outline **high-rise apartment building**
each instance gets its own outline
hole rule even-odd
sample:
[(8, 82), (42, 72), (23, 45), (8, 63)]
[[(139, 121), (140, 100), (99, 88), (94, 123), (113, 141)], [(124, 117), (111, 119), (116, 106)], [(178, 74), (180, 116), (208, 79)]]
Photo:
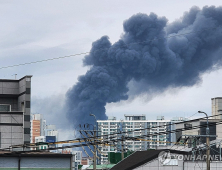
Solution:
[(35, 137), (41, 136), (45, 136), (46, 122), (46, 120), (44, 120), (42, 115), (40, 114), (32, 114), (31, 117), (31, 143), (35, 143)]
[[(107, 137), (103, 137), (105, 136), (100, 137), (103, 142), (108, 138), (113, 140), (127, 137), (131, 138), (133, 140), (124, 140), (124, 150), (139, 151), (150, 149), (154, 149), (159, 146), (163, 146), (170, 145), (172, 140), (175, 139), (175, 134), (169, 134), (155, 135), (155, 133), (159, 133), (174, 129), (172, 125), (170, 125), (171, 121), (169, 120), (164, 120), (164, 117), (160, 117), (156, 120), (146, 120), (146, 115), (124, 115), (126, 120), (116, 120), (116, 117), (111, 117), (107, 120), (97, 120), (98, 126), (98, 136), (105, 135), (110, 135)], [(121, 142), (117, 142), (110, 146), (100, 145), (99, 148), (101, 150), (101, 154), (98, 153), (101, 159), (101, 164), (107, 163), (108, 159), (108, 152), (121, 152)], [(115, 134), (119, 132), (125, 132), (123, 136)], [(141, 135), (148, 136), (142, 138)]]
[(31, 77), (33, 77), (28, 75), (18, 80), (4, 79), (0, 79), (0, 148), (7, 148), (12, 145), (14, 145), (30, 143), (30, 120), (31, 98)]
[[(58, 139), (58, 132), (55, 125), (46, 125), (46, 121), (41, 114), (32, 114), (31, 125), (31, 139), (32, 143), (37, 143), (38, 147), (38, 149), (54, 148), (58, 146), (55, 144), (49, 144), (51, 145), (44, 144), (46, 143), (52, 143), (57, 141)], [(51, 150), (51, 152), (57, 152), (57, 150)], [(43, 144), (41, 144), (42, 142)]]

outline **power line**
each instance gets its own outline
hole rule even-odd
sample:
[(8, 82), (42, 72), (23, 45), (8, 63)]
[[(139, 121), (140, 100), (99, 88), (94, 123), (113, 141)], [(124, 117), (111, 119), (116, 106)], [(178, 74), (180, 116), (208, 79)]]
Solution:
[[(106, 143), (104, 144), (108, 143), (121, 141), (123, 139), (116, 139), (114, 140), (108, 140), (110, 141), (100, 142), (90, 143), (87, 145), (95, 145), (102, 144)], [(167, 131), (166, 134), (178, 132), (187, 131), (187, 129), (183, 128), (182, 129), (178, 129), (171, 131)], [(214, 123), (209, 123), (209, 127), (211, 126), (215, 126), (221, 124), (222, 124), (222, 119), (221, 121)], [(195, 126), (191, 129), (189, 129), (189, 130), (201, 128), (208, 126), (206, 125), (199, 125)], [(71, 145), (73, 146), (68, 146), (68, 148), (76, 147), (80, 147), (77, 145)], [(137, 136), (141, 138), (142, 137), (147, 137), (144, 135), (142, 136)], [(156, 135), (160, 135), (163, 133), (160, 133)], [(58, 147), (58, 149), (63, 149), (60, 147)], [(55, 148), (52, 148), (52, 150), (55, 150)], [(126, 138), (125, 138), (126, 140), (128, 139)], [(151, 135), (146, 135), (149, 136)]]
[[(123, 132), (125, 131), (110, 134), (97, 136), (98, 137), (107, 137), (111, 135), (111, 136), (116, 135), (120, 134), (119, 135), (128, 133), (133, 132), (146, 130), (150, 130), (154, 128), (158, 128), (167, 126), (180, 124), (193, 122), (201, 120), (205, 120), (204, 119), (208, 117), (202, 117), (202, 118), (195, 119), (187, 121), (175, 122), (164, 125), (157, 126), (151, 127), (140, 129), (136, 129), (129, 131), (127, 131)], [(222, 115), (222, 114), (216, 114), (218, 115), (208, 116), (209, 117), (208, 118), (217, 116)]]
[[(97, 138), (105, 137), (109, 138), (109, 136), (118, 135), (127, 134), (125, 133), (133, 132), (137, 131), (148, 130), (159, 127), (163, 127), (167, 126), (180, 124), (193, 122), (201, 120), (202, 120), (208, 117), (203, 117), (201, 118), (195, 119), (187, 121), (183, 121), (179, 122), (171, 123), (164, 125), (157, 126), (149, 128), (137, 129), (135, 129), (130, 131), (122, 132), (124, 131), (110, 134), (97, 136)], [(50, 144), (54, 144), (71, 143), (78, 143), (78, 141), (83, 140), (85, 139), (81, 138), (77, 138), (73, 140), (69, 140), (61, 141), (48, 143)], [(149, 134), (149, 136), (155, 136), (159, 134), (161, 133), (154, 133), (156, 134)], [(222, 115), (222, 114), (216, 114), (218, 115), (208, 116), (209, 117), (208, 118), (217, 116)], [(35, 143), (31, 143), (29, 144), (24, 145), (27, 146), (35, 145)], [(90, 137), (87, 139), (91, 140), (89, 139), (94, 139), (94, 137)], [(22, 145), (14, 145), (15, 147), (18, 146), (24, 146)], [(164, 132), (163, 132), (160, 134), (164, 134)], [(147, 135), (146, 137), (148, 137)]]
[[(115, 140), (111, 140), (103, 142), (98, 142), (85, 144), (81, 144), (75, 145), (67, 146), (52, 148), (45, 149), (41, 149), (41, 151), (48, 150), (54, 150), (68, 148), (73, 148), (78, 147), (91, 145), (95, 145), (110, 143), (115, 141), (116, 142), (123, 140), (121, 139), (117, 139)], [(222, 120), (218, 122), (216, 123), (218, 124), (213, 124), (211, 123), (212, 125), (209, 124), (209, 128), (210, 126), (214, 126), (217, 125), (222, 124)], [(201, 126), (197, 126), (193, 129), (197, 129), (202, 127), (206, 127), (206, 125), (199, 125)], [(31, 151), (16, 151), (16, 153), (22, 153), (29, 152)], [(187, 130), (178, 129), (178, 132), (185, 131)], [(33, 150), (33, 152), (40, 152), (37, 150)], [(173, 131), (169, 133), (174, 133), (174, 131)]]
[[(92, 52), (81, 52), (83, 53), (79, 53), (71, 55), (59, 57), (52, 58), (41, 60), (35, 61), (24, 63), (12, 65), (0, 67), (0, 69), (4, 69), (14, 67), (22, 66), (26, 65), (39, 63), (44, 62), (55, 60), (67, 58), (75, 56), (84, 55), (91, 53)], [(136, 42), (127, 44), (125, 43), (126, 46), (131, 45), (137, 44), (148, 43), (154, 41), (163, 39), (167, 39), (180, 36), (187, 35), (194, 33), (202, 32), (208, 30), (215, 29), (219, 27), (220, 27), (222, 26), (218, 26), (216, 27), (212, 27), (198, 31), (190, 31), (192, 32), (178, 34), (174, 33), (174, 35), (164, 37), (160, 38), (153, 38), (155, 39), (140, 42)], [(105, 48), (101, 48), (96, 51), (101, 50), (105, 50)]]
[(80, 53), (66, 56), (59, 57), (53, 58), (42, 60), (36, 61), (25, 63), (24, 63), (13, 65), (8, 66), (0, 67), (0, 69), (4, 69), (14, 67), (26, 65), (38, 63), (43, 62), (55, 60), (66, 58), (73, 57), (73, 56), (77, 56), (90, 53), (91, 52), (82, 52), (84, 53)]
[[(130, 139), (138, 140), (138, 138), (142, 138), (152, 136), (158, 136), (164, 134), (174, 133), (179, 132), (190, 130), (196, 129), (208, 126), (206, 125), (196, 125), (198, 126), (193, 126), (192, 129), (188, 129), (184, 128), (168, 131), (160, 133), (154, 134), (143, 135), (135, 137), (126, 137), (124, 138), (125, 140)], [(111, 140), (109, 139), (108, 141), (98, 142), (98, 141), (93, 143), (73, 145), (69, 146), (58, 147), (54, 148), (43, 149), (40, 151), (47, 150), (54, 150), (67, 148), (71, 148), (85, 146), (92, 145), (107, 144), (109, 143), (121, 141), (123, 139), (115, 139)], [(221, 121), (210, 123), (209, 122), (209, 127), (211, 126), (215, 126), (221, 124), (222, 124), (222, 119)], [(19, 147), (28, 147), (27, 143), (22, 145), (16, 145)], [(18, 151), (18, 153), (25, 152), (29, 152), (27, 151)], [(83, 140), (80, 138), (78, 139), (74, 139), (76, 140), (80, 140), (78, 141)], [(57, 142), (52, 142), (54, 143), (47, 143), (49, 144), (53, 144)], [(4, 148), (4, 150), (9, 149), (11, 148)], [(35, 151), (33, 152), (39, 152), (37, 151), (39, 150)], [(32, 147), (30, 144), (29, 147)]]
[[(187, 121), (183, 121), (170, 124), (163, 125), (157, 126), (150, 128), (139, 129), (135, 129), (131, 131), (124, 132), (120, 132), (106, 135), (95, 136), (98, 138), (101, 137), (105, 137), (110, 138), (108, 137), (116, 134), (120, 134), (120, 135), (131, 132), (144, 130), (149, 129), (160, 127), (162, 127), (172, 125), (181, 124), (186, 123), (193, 122), (207, 118), (207, 117), (204, 117), (200, 118)], [(84, 143), (85, 139), (86, 138), (77, 138), (73, 140), (67, 140), (63, 141), (53, 142), (47, 143), (51, 145), (51, 144), (55, 144), (70, 143), (80, 143), (77, 141), (83, 140)], [(169, 131), (158, 133), (146, 135), (142, 135), (145, 137), (154, 136), (165, 134), (187, 130), (187, 129), (183, 128), (182, 129), (184, 130), (178, 129), (171, 131)], [(25, 147), (31, 146), (29, 147), (35, 146), (36, 143), (31, 143), (27, 144), (15, 145), (13, 146), (15, 147), (27, 146)], [(222, 115), (222, 114), (216, 114), (218, 115), (208, 116), (209, 117), (208, 118), (220, 115)], [(206, 125), (200, 125), (202, 126), (198, 126), (200, 127), (206, 127)], [(189, 130), (191, 130), (195, 127), (197, 127), (197, 126), (193, 126), (192, 129), (188, 129)], [(90, 140), (90, 138), (94, 139), (91, 137), (89, 137), (88, 140)], [(4, 148), (7, 149), (11, 149), (9, 148)], [(130, 138), (134, 138), (136, 137), (132, 137)], [(218, 121), (221, 122), (222, 122), (222, 121)], [(129, 138), (128, 136), (127, 138)]]

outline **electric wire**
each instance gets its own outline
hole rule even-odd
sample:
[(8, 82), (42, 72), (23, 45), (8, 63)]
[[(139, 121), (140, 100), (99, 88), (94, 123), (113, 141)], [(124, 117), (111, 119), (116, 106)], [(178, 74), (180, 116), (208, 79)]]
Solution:
[[(176, 122), (164, 125), (157, 126), (149, 128), (139, 129), (135, 129), (131, 131), (125, 132), (119, 132), (111, 134), (112, 135), (118, 135), (118, 134), (120, 135), (131, 132), (139, 131), (143, 130), (156, 128), (159, 127), (163, 127), (171, 125), (175, 125), (180, 124), (193, 122), (201, 120), (205, 120), (204, 119), (208, 117), (202, 117), (202, 118), (195, 119), (187, 121)], [(47, 143), (50, 144), (54, 144), (69, 143), (76, 143), (80, 140), (82, 140), (81, 138), (77, 138), (73, 140), (68, 140), (55, 142)], [(103, 137), (109, 137), (110, 135), (110, 134), (108, 135), (103, 135), (97, 136), (97, 139)], [(25, 147), (29, 147), (30, 146), (35, 145), (35, 143), (31, 143), (29, 144), (24, 144)], [(208, 118), (216, 116), (222, 115), (222, 114), (216, 114), (218, 115), (208, 116), (209, 117)], [(159, 133), (154, 133), (156, 134), (149, 134), (149, 136), (159, 135), (157, 134)], [(19, 146), (17, 147), (21, 147), (21, 145), (14, 145), (14, 147)], [(163, 134), (163, 133), (164, 132), (160, 133)], [(91, 137), (92, 139), (94, 138), (92, 137)]]
[[(140, 129), (136, 129), (129, 131), (124, 132), (122, 131), (123, 132), (118, 132), (110, 134), (101, 135), (97, 136), (97, 138), (106, 137), (110, 137), (108, 136), (127, 134), (125, 133), (140, 131), (145, 130), (149, 130), (155, 128), (163, 127), (172, 125), (176, 125), (180, 124), (193, 122), (201, 120), (205, 120), (207, 117), (202, 117), (201, 118), (189, 120), (187, 121), (183, 121), (175, 122), (164, 125), (157, 126), (151, 127)], [(66, 141), (53, 142), (49, 144), (53, 144), (66, 143), (72, 142), (75, 140), (65, 140)], [(222, 114), (216, 114), (218, 115), (208, 116), (208, 117), (209, 118), (217, 116), (222, 115)], [(76, 140), (79, 140), (78, 137)], [(95, 137), (91, 137), (92, 139)], [(156, 135), (155, 133), (153, 136)]]
[[(4, 69), (9, 68), (21, 66), (33, 64), (44, 62), (55, 60), (61, 59), (68, 58), (75, 56), (85, 55), (91, 53), (91, 51), (87, 52), (78, 53), (70, 55), (58, 57), (52, 58), (41, 60), (33, 61), (25, 63), (15, 64), (16, 65), (11, 65), (0, 67), (0, 69)], [(220, 27), (222, 26), (218, 26), (216, 27), (212, 27), (200, 30), (201, 31), (191, 31), (187, 33), (180, 33), (182, 34), (173, 33), (174, 35), (167, 36), (160, 38), (155, 38), (150, 40), (138, 42), (130, 43), (127, 44), (124, 42), (126, 46), (132, 45), (136, 44), (149, 43), (153, 41), (164, 39), (174, 38), (175, 37), (179, 36), (188, 35), (194, 33), (202, 32), (208, 30), (215, 29)], [(99, 50), (105, 50), (105, 48), (99, 48), (101, 49), (96, 49)]]
[[(54, 150), (66, 148), (72, 148), (84, 146), (87, 146), (87, 144), (80, 144), (76, 145), (66, 146), (61, 147), (51, 148), (46, 149), (42, 149), (42, 151), (47, 150)], [(101, 142), (102, 141), (98, 142), (90, 143), (90, 145), (95, 145), (110, 143), (115, 141), (116, 142), (123, 140), (121, 139), (116, 139), (114, 140), (105, 141)], [(211, 126), (216, 126), (220, 124), (222, 124), (222, 120), (220, 121), (219, 121), (215, 123), (210, 123), (208, 124), (209, 128)], [(187, 129), (181, 128), (183, 129), (180, 129), (172, 131), (168, 131), (167, 133), (175, 133), (175, 131), (178, 132), (187, 131)], [(206, 125), (200, 125), (196, 126), (194, 126), (192, 127), (194, 128), (190, 129), (189, 130), (196, 129), (204, 127), (206, 127)], [(28, 152), (30, 151), (17, 151), (19, 153)], [(37, 152), (39, 151), (35, 151), (35, 150), (32, 152)], [(145, 136), (141, 136), (139, 137), (143, 137)]]
[[(102, 153), (98, 147), (96, 147), (97, 151), (101, 154), (106, 155)], [(93, 137), (85, 131), (84, 131), (88, 137)], [(84, 137), (86, 138), (85, 135)], [(91, 142), (92, 144), (92, 139)]]
[[(94, 155), (94, 152), (90, 147), (88, 144), (87, 146)], [(85, 137), (86, 141), (88, 138), (86, 138), (84, 134), (81, 133), (81, 130), (80, 132), (84, 139)], [(100, 159), (97, 155), (95, 156), (99, 159)], [(91, 142), (92, 141), (88, 142), (91, 143)], [(85, 141), (85, 143), (86, 143), (86, 142)]]

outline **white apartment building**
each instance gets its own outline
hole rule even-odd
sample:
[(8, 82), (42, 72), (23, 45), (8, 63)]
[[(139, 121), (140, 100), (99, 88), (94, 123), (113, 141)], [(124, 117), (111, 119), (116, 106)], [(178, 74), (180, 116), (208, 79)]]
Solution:
[[(46, 137), (44, 136), (37, 136), (39, 137), (35, 137), (35, 143), (42, 143), (46, 142)], [(39, 150), (44, 149), (48, 149), (48, 145), (44, 144), (39, 144), (36, 149)]]
[(57, 130), (55, 125), (46, 125), (44, 132), (45, 136), (55, 136), (56, 137), (56, 141), (58, 141), (58, 134), (59, 136), (58, 130)]
[(81, 165), (82, 157), (82, 151), (72, 151), (73, 158), (72, 159), (72, 170), (78, 170), (78, 165)]
[[(146, 115), (124, 115), (125, 119), (123, 120), (118, 120), (114, 117), (109, 117), (108, 120), (97, 120), (98, 126), (98, 136), (104, 135), (108, 135), (109, 141), (112, 140), (119, 139), (123, 136), (114, 133), (121, 132), (125, 132), (123, 138), (132, 138), (129, 140), (124, 140), (124, 150), (139, 151), (150, 149), (154, 149), (158, 147), (158, 146), (162, 146), (171, 145), (170, 141), (175, 140), (175, 134), (171, 134), (155, 135), (155, 133), (159, 133), (174, 129), (172, 125), (166, 126), (166, 125), (171, 123), (170, 119), (165, 121), (163, 116), (157, 118), (157, 120), (146, 120)], [(121, 146), (121, 141), (119, 142), (115, 142), (110, 146), (100, 145), (99, 148), (101, 151), (101, 153), (97, 152), (101, 159), (101, 164), (107, 163), (108, 159), (108, 152), (120, 152), (122, 147)], [(108, 138), (106, 137), (99, 137), (104, 141)], [(141, 134), (149, 137), (142, 137), (141, 139)], [(164, 127), (158, 127), (162, 125)], [(139, 131), (133, 131), (137, 129)], [(137, 140), (134, 139), (137, 138)], [(149, 136), (148, 135), (153, 135)]]

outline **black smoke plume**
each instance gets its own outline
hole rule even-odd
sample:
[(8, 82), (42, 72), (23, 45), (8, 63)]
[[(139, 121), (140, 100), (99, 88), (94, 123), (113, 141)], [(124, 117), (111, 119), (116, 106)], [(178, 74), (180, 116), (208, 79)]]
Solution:
[(141, 94), (153, 92), (162, 92), (168, 88), (192, 86), (201, 81), (201, 75), (206, 72), (220, 67), (222, 59), (222, 7), (216, 7), (212, 6), (201, 9), (197, 7), (192, 7), (189, 12), (184, 13), (183, 17), (168, 25), (166, 17), (159, 17), (153, 13), (149, 15), (139, 13), (134, 15), (123, 23), (124, 32), (119, 41), (113, 44), (110, 43), (108, 36), (103, 36), (92, 44), (92, 48), (89, 55), (85, 56), (83, 62), (85, 66), (91, 66), (85, 75), (80, 76), (77, 83), (67, 92), (67, 98), (68, 118), (75, 124), (89, 123), (95, 121), (88, 115), (91, 113), (95, 114), (98, 120), (107, 119), (105, 107), (107, 103), (118, 102), (122, 100), (127, 100), (129, 96), (129, 82), (135, 82), (134, 87)]

